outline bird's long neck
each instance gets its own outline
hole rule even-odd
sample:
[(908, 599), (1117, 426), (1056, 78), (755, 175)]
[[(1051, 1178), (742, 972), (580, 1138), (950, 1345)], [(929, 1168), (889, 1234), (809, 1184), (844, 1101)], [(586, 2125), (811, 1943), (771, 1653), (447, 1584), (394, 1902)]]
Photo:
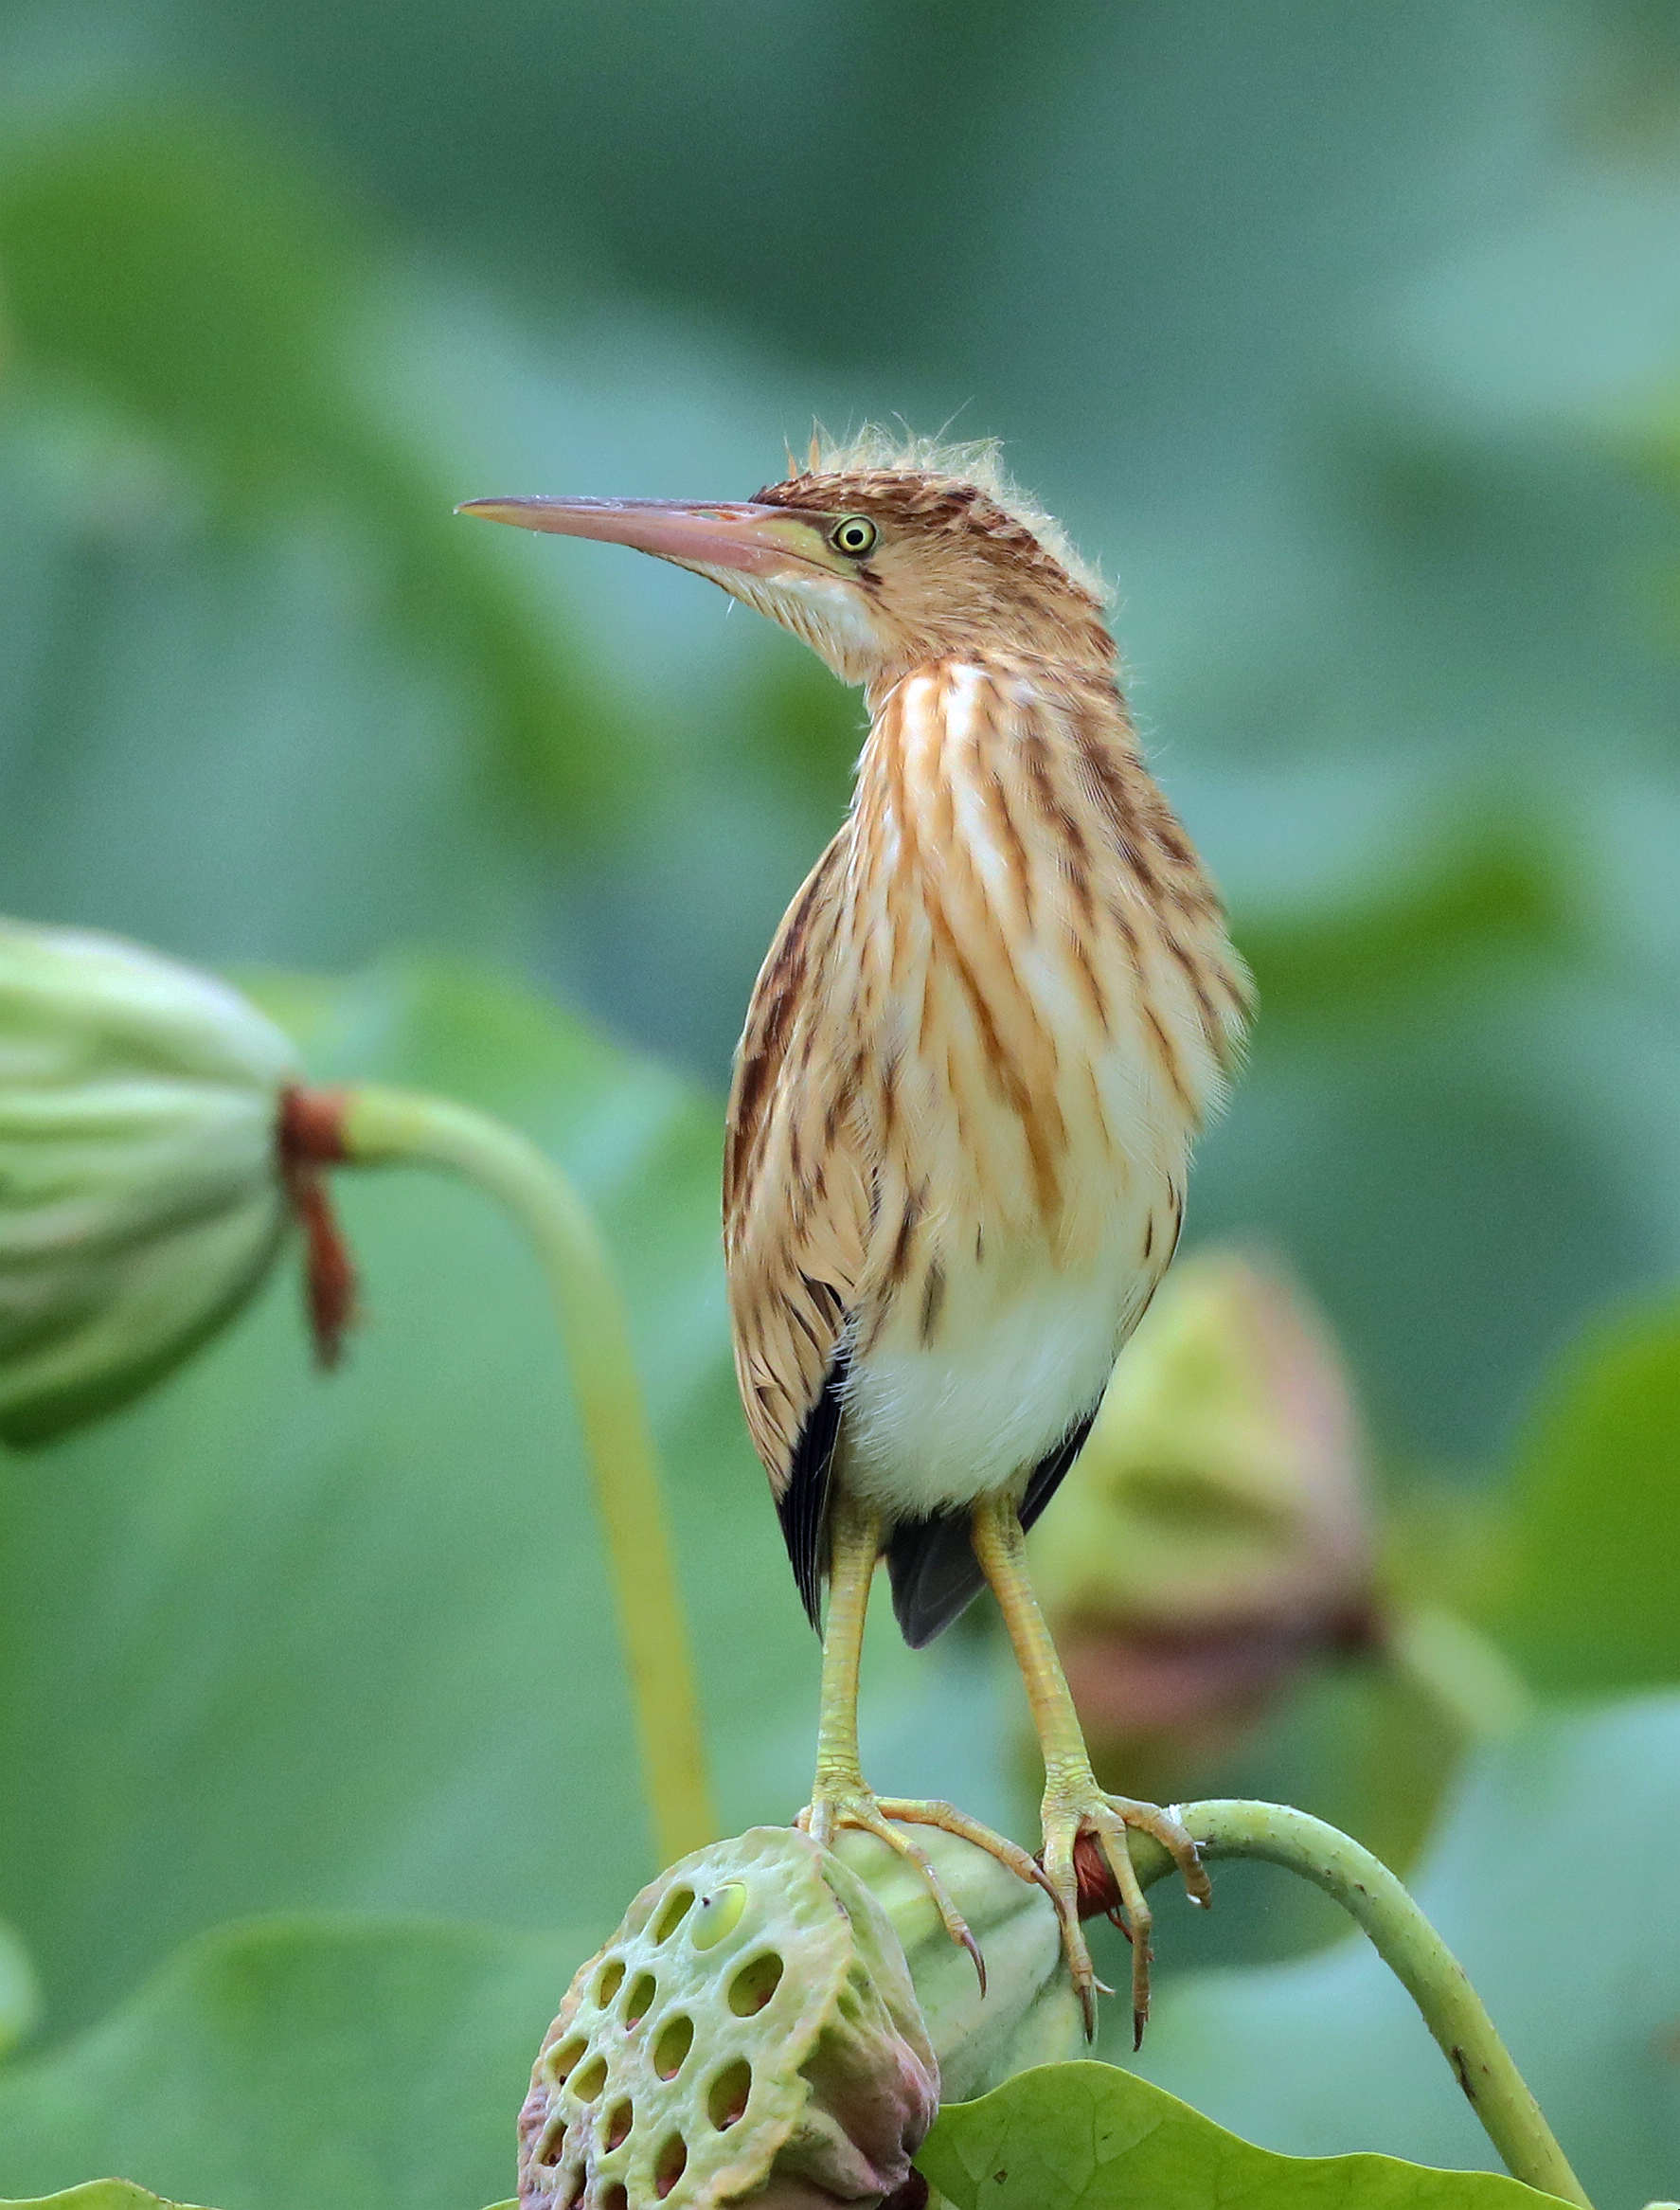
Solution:
[(1115, 677), (1112, 650), (1066, 658), (990, 646), (939, 656), (868, 692), (872, 727), (858, 766), (857, 808), (884, 812), (885, 820), (928, 858), (957, 835), (972, 857), (996, 857), (1020, 870), (1035, 858), (1068, 879), (1076, 907), (1117, 864), (1147, 896), (1170, 881), (1170, 896), (1216, 911), (1195, 854), (1147, 767)]

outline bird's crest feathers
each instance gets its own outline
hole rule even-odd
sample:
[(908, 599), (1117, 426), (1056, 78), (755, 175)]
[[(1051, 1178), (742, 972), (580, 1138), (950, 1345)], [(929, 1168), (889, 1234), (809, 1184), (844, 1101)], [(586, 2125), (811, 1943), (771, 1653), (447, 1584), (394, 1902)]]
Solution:
[(846, 440), (833, 439), (820, 425), (813, 432), (807, 462), (799, 465), (789, 451), (789, 481), (807, 476), (903, 475), (929, 477), (950, 485), (973, 485), (1008, 518), (1028, 531), (1062, 568), (1099, 604), (1108, 604), (1111, 595), (1100, 572), (1078, 553), (1063, 526), (1010, 477), (1003, 463), (1001, 442), (995, 439), (946, 441), (876, 424), (867, 424)]

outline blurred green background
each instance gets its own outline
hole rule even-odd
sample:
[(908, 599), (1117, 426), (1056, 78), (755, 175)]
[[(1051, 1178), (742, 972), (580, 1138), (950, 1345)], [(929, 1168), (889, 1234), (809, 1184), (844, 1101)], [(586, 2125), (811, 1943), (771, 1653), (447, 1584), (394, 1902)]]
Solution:
[[(748, 496), (821, 420), (1002, 435), (1012, 464), (1114, 580), (1132, 695), (1159, 773), (1225, 888), (1263, 999), (1251, 1067), (1192, 1186), (1192, 1240), (1256, 1239), (1282, 1254), (1330, 1314), (1356, 1375), (1403, 1565), (1560, 1693), (1680, 1681), (1680, 1323), (1661, 1300), (1680, 1273), (1680, 15), (1652, 0), (1425, 0), (1406, 9), (1041, 1), (1037, 6), (459, 0), (4, 0), (0, 39), (0, 907), (116, 929), (257, 982), (322, 1071), (424, 1081), (501, 1111), (555, 1147), (600, 1207), (629, 1288), (674, 1501), (727, 1820), (786, 1819), (803, 1796), (816, 1669), (730, 1384), (716, 1227), (720, 1096), (747, 991), (777, 914), (843, 807), (862, 711), (795, 642), (658, 564), (457, 522), (456, 499), (504, 491)], [(35, 2056), (14, 2058), (19, 2192), (125, 2159), (150, 2183), (255, 2205), (342, 2201), (343, 2173), (305, 2183), (295, 2141), (247, 2191), (151, 2134), (107, 2140), (53, 2069), (185, 1939), (252, 1911), (420, 1912), (597, 1940), (650, 1864), (569, 1403), (529, 1259), (467, 1195), (398, 1178), (345, 1195), (367, 1274), (368, 1324), (342, 1380), (313, 1381), (289, 1288), (167, 1392), (80, 1442), (0, 1464), (0, 1897), (42, 1988)], [(1313, 1682), (1215, 1779), (1295, 1796), (1403, 1853), (1416, 1846), (1455, 1749), (1403, 1696), (1340, 1675)], [(977, 1630), (916, 1659), (875, 1638), (864, 1721), (880, 1780), (1021, 1822), (1014, 1711)], [(1275, 1958), (1324, 1934), (1324, 1920), (1232, 1874), (1223, 1928), (1172, 1926), (1168, 1957)], [(1673, 2056), (1651, 2058), (1655, 2132), (1680, 2161)], [(426, 2202), (506, 2190), (471, 2154)]]

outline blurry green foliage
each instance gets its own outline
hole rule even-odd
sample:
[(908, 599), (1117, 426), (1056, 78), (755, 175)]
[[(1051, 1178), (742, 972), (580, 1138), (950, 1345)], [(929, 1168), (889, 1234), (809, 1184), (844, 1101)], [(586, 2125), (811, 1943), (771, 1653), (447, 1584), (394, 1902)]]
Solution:
[(0, 1921), (0, 2057), (32, 2026), (40, 1996), (28, 1956), (15, 1932), (4, 1921)]
[(382, 273), (371, 243), (340, 198), (308, 171), (182, 113), (53, 135), (14, 155), (0, 177), (0, 252), (16, 375), (36, 386), (91, 392), (196, 468), (194, 488), (210, 512), (256, 531), (321, 507), (353, 520), (358, 559), (368, 564), (408, 649), (448, 657), (470, 680), (485, 735), (499, 743), (548, 802), (556, 829), (622, 795), (625, 723), (506, 587), (474, 532), (456, 523), (442, 471), (388, 420), (365, 347)]
[(513, 2122), (538, 2043), (574, 1966), (595, 1938), (514, 1937), (459, 1926), (278, 1920), (222, 1932), (193, 1944), (112, 2017), (60, 2054), (14, 2069), (0, 2078), (0, 2136), (8, 2188), (45, 2193), (95, 2169), (133, 2176), (167, 2198), (256, 2210), (467, 2210), (503, 2191), (513, 2172)]
[(0, 153), (0, 302), (6, 354), (0, 410), (15, 467), (34, 444), (50, 463), (38, 489), (54, 505), (67, 552), (144, 559), (159, 539), (191, 550), (210, 571), (256, 542), (325, 527), (342, 538), (363, 623), (419, 661), (441, 665), (467, 690), (478, 731), (545, 800), (549, 827), (564, 834), (623, 798), (625, 718), (585, 678), (576, 654), (521, 606), (478, 534), (455, 519), (445, 473), (382, 404), (375, 327), (383, 271), (369, 225), (305, 167), (183, 109), (22, 135)]
[(1422, 997), (1447, 1000), (1485, 987), (1490, 977), (1569, 956), (1584, 937), (1557, 836), (1524, 821), (1515, 807), (1486, 805), (1414, 853), (1408, 872), (1378, 882), (1328, 912), (1314, 913), (1306, 904), (1249, 918), (1241, 932), (1268, 1025), (1316, 1022), (1340, 1032), (1381, 1025)]
[(1537, 1686), (1565, 1693), (1641, 1685), (1680, 1679), (1680, 1608), (1675, 1587), (1676, 1535), (1680, 1533), (1680, 1308), (1671, 1303), (1594, 1328), (1553, 1377), (1516, 1462), (1511, 1493), (1518, 1548), (1510, 1594), (1495, 1614), (1500, 1630)]

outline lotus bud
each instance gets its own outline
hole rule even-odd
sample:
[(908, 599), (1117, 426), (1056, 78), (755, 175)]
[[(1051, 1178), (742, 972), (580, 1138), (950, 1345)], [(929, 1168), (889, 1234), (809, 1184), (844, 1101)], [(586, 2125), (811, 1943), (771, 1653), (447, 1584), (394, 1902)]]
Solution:
[(793, 1829), (757, 1828), (688, 1857), (641, 1892), (608, 1943), (578, 1971), (541, 2048), (518, 2126), (520, 2210), (643, 2210), (644, 2204), (700, 2210), (751, 2200), (758, 2210), (817, 2210), (835, 2203), (878, 2206), (903, 2189), (906, 2203), (920, 2192), (910, 2162), (937, 2114), (940, 2080), (896, 1932), (871, 1893), (841, 1859)]
[(969, 1840), (920, 1826), (914, 1833), (980, 1947), (987, 1970), (983, 1994), (969, 1955), (950, 1940), (920, 1872), (878, 1838), (854, 1829), (838, 1833), (833, 1851), (864, 1880), (891, 1923), (903, 1948), (930, 2041), (938, 2057), (943, 2100), (967, 2100), (987, 2093), (1021, 2070), (1084, 2053), (1081, 2011), (1065, 1963), (1057, 1914), (1048, 1896)]
[(1190, 1770), (1222, 1753), (1315, 1652), (1364, 1646), (1372, 1635), (1372, 1568), (1365, 1450), (1348, 1376), (1327, 1326), (1282, 1276), (1237, 1256), (1206, 1254), (1179, 1262), (1119, 1361), (1074, 1477), (1034, 1536), (1034, 1570), (1099, 1771), (1123, 1770), (1175, 1796)]
[(299, 1071), (287, 1037), (240, 995), (219, 981), (114, 937), (0, 922), (0, 1439), (15, 1444), (42, 1443), (126, 1402), (177, 1365), (245, 1303), (267, 1273), (295, 1209), (313, 1213), (321, 1256), (324, 1204), (310, 1169), (289, 1167), (278, 1138), (282, 1101)]

